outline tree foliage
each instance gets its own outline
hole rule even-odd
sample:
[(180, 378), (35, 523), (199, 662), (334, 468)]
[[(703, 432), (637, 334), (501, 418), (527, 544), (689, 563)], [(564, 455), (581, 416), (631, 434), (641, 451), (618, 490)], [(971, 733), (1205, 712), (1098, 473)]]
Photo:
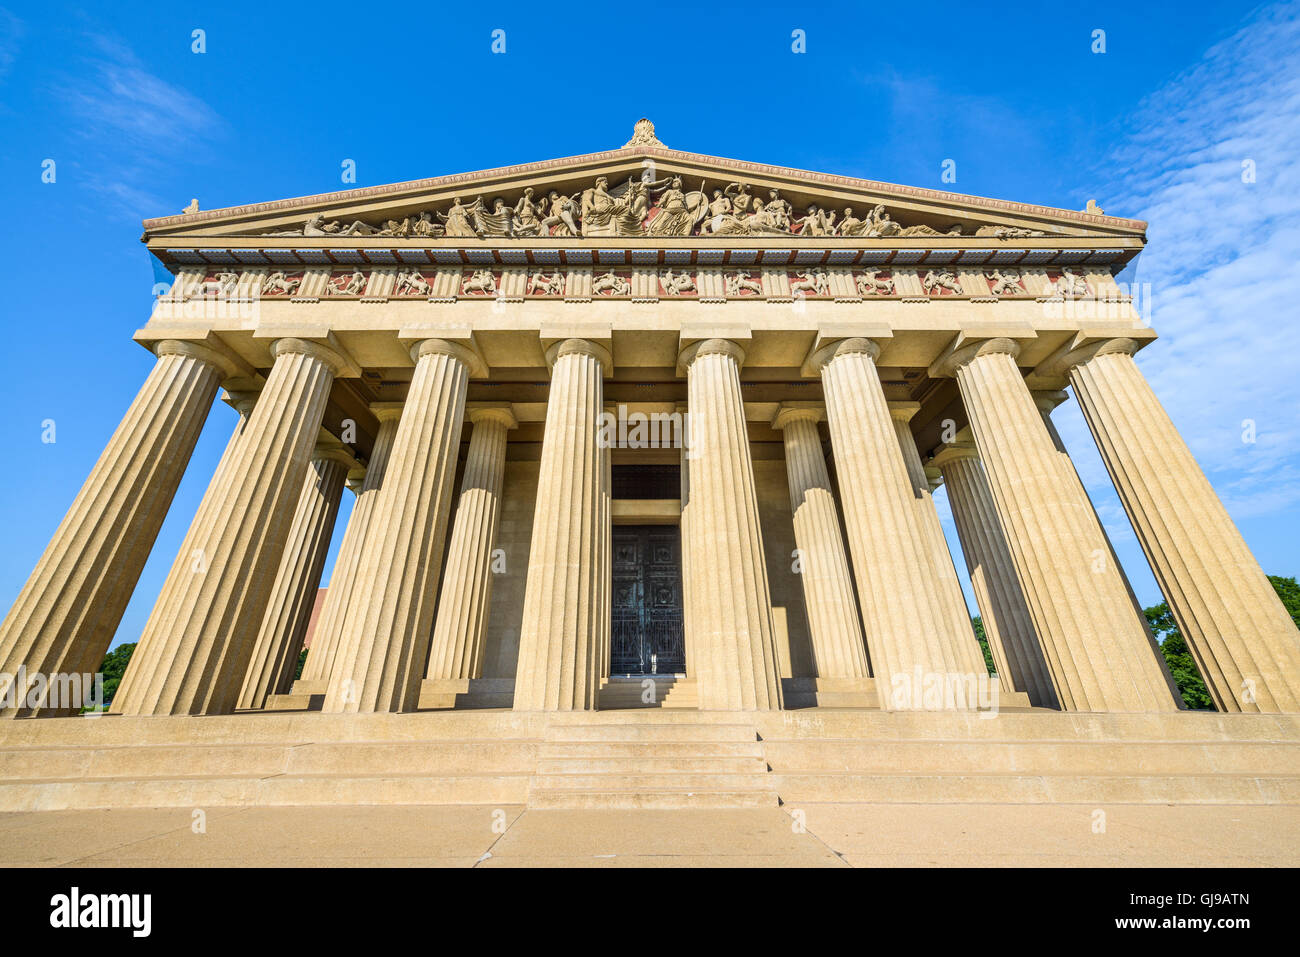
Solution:
[(991, 653), (985, 630), (981, 617), (977, 615), (972, 617), (971, 621), (974, 632), (981, 649), (987, 672), (991, 674), (996, 674), (996, 668)]
[(119, 645), (109, 651), (100, 667), (100, 671), (104, 677), (104, 699), (106, 704), (111, 701), (118, 687), (137, 644), (133, 642)]

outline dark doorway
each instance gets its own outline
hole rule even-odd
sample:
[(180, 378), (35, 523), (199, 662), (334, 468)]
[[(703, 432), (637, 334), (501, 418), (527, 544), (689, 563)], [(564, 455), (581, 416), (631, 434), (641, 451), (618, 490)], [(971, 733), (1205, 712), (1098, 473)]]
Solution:
[(610, 674), (654, 674), (669, 675), (685, 673), (680, 536), (679, 527), (674, 525), (614, 525), (612, 531), (613, 618)]

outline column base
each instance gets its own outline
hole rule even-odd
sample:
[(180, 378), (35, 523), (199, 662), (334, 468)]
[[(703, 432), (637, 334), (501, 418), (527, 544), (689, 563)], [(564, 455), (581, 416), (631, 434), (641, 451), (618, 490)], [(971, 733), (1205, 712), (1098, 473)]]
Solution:
[(513, 704), (515, 682), (513, 678), (491, 678), (487, 679), (422, 679), (418, 702), (418, 710), (463, 710), (511, 708)]

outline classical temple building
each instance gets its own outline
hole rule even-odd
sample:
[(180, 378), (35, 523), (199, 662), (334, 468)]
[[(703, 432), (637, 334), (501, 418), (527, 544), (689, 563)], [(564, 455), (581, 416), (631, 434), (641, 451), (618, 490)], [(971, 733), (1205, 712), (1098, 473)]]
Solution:
[[(736, 713), (797, 709), (960, 710), (987, 706), (1069, 712), (1177, 712), (1180, 699), (1050, 415), (1072, 388), (1169, 605), (1221, 712), (1300, 712), (1300, 647), (1294, 625), (1133, 359), (1155, 336), (1114, 276), (1143, 249), (1145, 222), (1071, 211), (696, 155), (665, 147), (645, 120), (621, 149), (506, 168), (146, 220), (144, 244), (176, 277), (135, 339), (158, 360), (0, 629), (0, 673), (95, 672), (109, 645), (218, 394), (238, 412), (229, 442), (154, 606), (111, 710), (119, 716), (218, 715), (251, 709), (341, 713), (494, 708), (533, 713), (656, 707)], [(356, 495), (301, 679), (293, 676), (343, 495)], [(989, 679), (954, 564), (969, 568), (996, 669)], [(946, 485), (963, 553), (950, 555), (931, 494)], [(63, 715), (69, 709), (39, 696), (11, 703), (8, 716)]]

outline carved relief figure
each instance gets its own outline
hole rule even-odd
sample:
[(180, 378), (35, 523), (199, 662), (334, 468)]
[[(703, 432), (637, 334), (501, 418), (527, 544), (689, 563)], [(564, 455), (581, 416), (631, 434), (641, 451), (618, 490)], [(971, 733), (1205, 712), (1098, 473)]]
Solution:
[(944, 269), (927, 271), (922, 280), (922, 286), (927, 295), (943, 295), (945, 291), (960, 295), (963, 291), (957, 276), (951, 271)]
[(1015, 269), (995, 269), (990, 271), (986, 271), (984, 275), (990, 284), (990, 292), (992, 296), (1013, 295), (1019, 294), (1024, 291), (1020, 284), (1020, 272)]
[(762, 293), (761, 283), (750, 278), (750, 272), (741, 270), (734, 273), (729, 273), (724, 278), (724, 288), (727, 296), (731, 298), (742, 298), (746, 292), (757, 295)]
[(354, 270), (352, 274), (342, 274), (331, 277), (329, 287), (330, 295), (360, 295), (366, 284), (366, 275), (359, 270)]
[(538, 206), (543, 217), (540, 222), (542, 235), (569, 236), (580, 236), (581, 232), (578, 222), (580, 213), (577, 201), (578, 194), (566, 197), (553, 189), (543, 204), (549, 203), (549, 211), (546, 205)]
[(696, 286), (689, 273), (685, 272), (674, 273), (671, 268), (661, 274), (660, 279), (666, 292), (670, 295), (680, 295), (687, 292), (696, 292)]
[(437, 213), (444, 223), (444, 234), (449, 237), (469, 237), (476, 236), (476, 231), (470, 220), (470, 209), (462, 205), (458, 197), (453, 197), (451, 204), (446, 213)]
[(880, 269), (865, 270), (854, 280), (860, 296), (890, 296), (895, 295), (895, 286), (892, 277), (877, 278), (881, 271)]
[(491, 236), (513, 238), (515, 234), (514, 227), (514, 210), (505, 203), (504, 199), (498, 197), (493, 202), (493, 208), (490, 213), (481, 199), (477, 199), (470, 211), (479, 237)]
[(490, 296), (496, 293), (495, 277), (490, 269), (475, 269), (464, 281), (462, 288), (462, 295), (478, 294)]
[(540, 271), (530, 272), (527, 284), (525, 294), (530, 295), (537, 294), (541, 295), (556, 296), (563, 294), (565, 282), (563, 273), (556, 271), (549, 275)]
[(717, 226), (721, 223), (723, 218), (731, 212), (732, 208), (731, 200), (719, 189), (714, 189), (711, 200), (708, 206), (705, 218), (699, 230), (702, 235), (715, 231)]
[(538, 206), (532, 201), (533, 188), (528, 187), (513, 209), (514, 225), (514, 236), (529, 237), (539, 235), (541, 231), (541, 221), (538, 215)]
[(824, 269), (816, 268), (798, 273), (799, 280), (791, 283), (791, 293), (798, 293), (803, 292), (816, 296), (830, 296), (829, 281), (829, 275)]
[(300, 278), (288, 279), (283, 271), (276, 271), (267, 276), (262, 285), (261, 293), (266, 296), (283, 295), (291, 295), (296, 292), (301, 282)]
[(1061, 275), (1053, 284), (1054, 294), (1068, 299), (1090, 296), (1090, 290), (1086, 281), (1070, 268), (1062, 268)]
[(397, 275), (395, 290), (397, 295), (413, 295), (428, 296), (432, 294), (432, 287), (416, 269), (409, 272), (402, 272)]
[(596, 277), (593, 283), (593, 294), (608, 294), (614, 296), (625, 296), (630, 294), (631, 287), (628, 281), (611, 270), (602, 276)]
[(978, 237), (992, 237), (1001, 240), (1042, 236), (1046, 236), (1047, 232), (1025, 228), (990, 225), (977, 227), (974, 235)]
[(650, 222), (646, 232), (652, 235), (667, 235), (690, 236), (694, 228), (707, 214), (708, 206), (703, 191), (703, 182), (700, 192), (684, 193), (680, 177), (673, 177), (668, 186), (659, 197), (659, 212)]

